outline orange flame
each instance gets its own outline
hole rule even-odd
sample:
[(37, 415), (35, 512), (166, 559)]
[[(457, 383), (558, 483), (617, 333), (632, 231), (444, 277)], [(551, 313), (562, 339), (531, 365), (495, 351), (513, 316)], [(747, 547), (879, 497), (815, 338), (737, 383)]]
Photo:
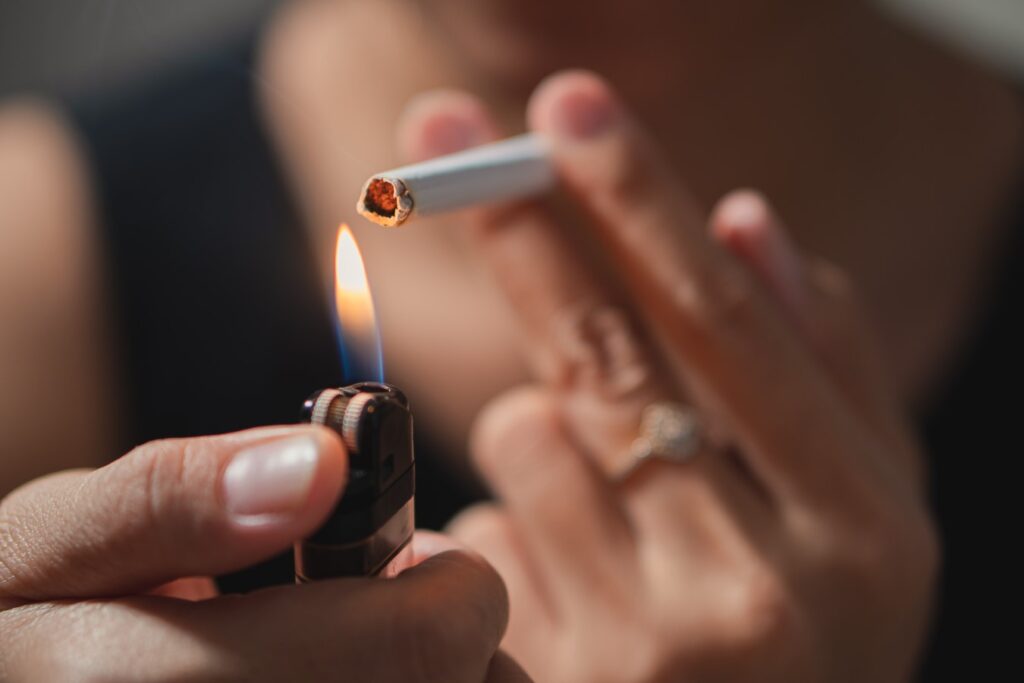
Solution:
[(343, 223), (339, 229), (335, 257), (335, 303), (337, 315), (339, 342), (346, 379), (350, 382), (366, 380), (383, 381), (383, 367), (380, 341), (374, 306), (361, 254), (349, 227)]

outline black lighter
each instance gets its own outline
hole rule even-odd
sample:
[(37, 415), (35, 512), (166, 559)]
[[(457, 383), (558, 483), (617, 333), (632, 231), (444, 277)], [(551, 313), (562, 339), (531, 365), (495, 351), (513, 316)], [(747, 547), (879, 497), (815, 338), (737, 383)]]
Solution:
[(327, 426), (340, 435), (348, 448), (350, 468), (347, 486), (340, 500), (328, 519), (315, 533), (295, 546), (295, 573), (297, 582), (352, 576), (393, 576), (410, 564), (414, 526), (415, 463), (413, 445), (413, 421), (406, 397), (400, 390), (385, 384), (363, 382), (335, 389), (325, 389), (308, 398), (303, 407), (303, 421)]

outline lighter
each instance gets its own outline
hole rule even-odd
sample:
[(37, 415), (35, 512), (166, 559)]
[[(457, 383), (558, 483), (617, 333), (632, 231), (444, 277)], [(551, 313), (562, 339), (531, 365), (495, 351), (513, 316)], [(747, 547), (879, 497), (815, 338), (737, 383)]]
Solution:
[(411, 542), (414, 529), (414, 505), (415, 471), (412, 416), (405, 395), (391, 385), (363, 382), (335, 389), (325, 389), (308, 398), (303, 407), (303, 421), (327, 426), (341, 436), (349, 451), (350, 470), (346, 489), (327, 521), (310, 537), (295, 545), (295, 576), (298, 583), (345, 576), (394, 576), (411, 563)]

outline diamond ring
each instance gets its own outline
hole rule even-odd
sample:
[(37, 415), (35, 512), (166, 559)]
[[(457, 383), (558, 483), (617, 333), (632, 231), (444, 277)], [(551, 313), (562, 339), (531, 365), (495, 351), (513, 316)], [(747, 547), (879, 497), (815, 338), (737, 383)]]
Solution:
[(629, 474), (645, 461), (654, 458), (680, 463), (690, 460), (700, 451), (703, 444), (703, 437), (700, 418), (693, 409), (683, 404), (667, 402), (658, 402), (650, 405), (643, 411), (639, 434), (630, 447), (630, 465), (619, 475), (620, 479)]

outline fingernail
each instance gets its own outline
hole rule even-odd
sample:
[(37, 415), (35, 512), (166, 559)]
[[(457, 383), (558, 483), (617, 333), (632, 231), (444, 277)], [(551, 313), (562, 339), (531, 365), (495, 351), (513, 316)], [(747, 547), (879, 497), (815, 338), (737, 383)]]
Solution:
[(740, 190), (731, 194), (724, 203), (722, 207), (722, 219), (730, 225), (741, 228), (750, 229), (756, 229), (767, 222), (769, 211), (765, 200), (756, 191)]
[(612, 127), (619, 115), (619, 106), (605, 87), (601, 86), (571, 91), (561, 96), (552, 110), (552, 122), (556, 133), (577, 140), (584, 140), (597, 137)]
[(754, 238), (755, 258), (761, 262), (761, 267), (768, 279), (795, 314), (799, 314), (804, 300), (804, 281), (800, 257), (766, 200), (757, 192), (743, 192), (733, 196), (723, 207), (723, 220), (736, 229), (747, 231)]
[(223, 488), (227, 511), (244, 523), (258, 523), (266, 521), (268, 517), (286, 516), (298, 510), (306, 503), (318, 461), (318, 443), (311, 434), (265, 442), (238, 452), (230, 462), (223, 475)]

